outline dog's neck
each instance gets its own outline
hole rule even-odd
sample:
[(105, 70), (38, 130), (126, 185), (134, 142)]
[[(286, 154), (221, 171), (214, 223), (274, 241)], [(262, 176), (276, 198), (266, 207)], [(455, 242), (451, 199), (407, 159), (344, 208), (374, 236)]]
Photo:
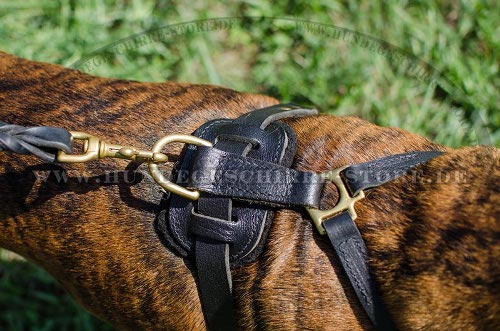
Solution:
[[(59, 166), (41, 164), (27, 156), (3, 155), (4, 161), (0, 166), (0, 184), (5, 193), (2, 197), (0, 246), (10, 249), (43, 266), (81, 303), (94, 314), (124, 329), (164, 327), (168, 329), (201, 328), (204, 323), (190, 261), (179, 258), (163, 246), (153, 228), (154, 214), (163, 193), (146, 173), (146, 167), (129, 165), (124, 161), (109, 160), (85, 164)], [(398, 326), (403, 329), (480, 326), (491, 327), (492, 320), (482, 316), (498, 316), (499, 307), (491, 292), (485, 258), (494, 256), (491, 249), (473, 241), (482, 237), (486, 242), (495, 230), (495, 219), (472, 208), (471, 193), (479, 191), (479, 182), (498, 179), (498, 151), (485, 148), (472, 148), (461, 151), (453, 151), (424, 167), (425, 174), (417, 179), (406, 176), (374, 191), (357, 206), (359, 217), (357, 222), (370, 252), (370, 262), (384, 298)], [(208, 120), (216, 118), (233, 118), (242, 113), (278, 102), (268, 97), (239, 93), (220, 87), (171, 83), (153, 84), (93, 77), (57, 66), (27, 61), (0, 53), (0, 120), (21, 125), (50, 125), (91, 133), (108, 141), (149, 149), (160, 136), (173, 133), (189, 133)], [(264, 253), (255, 263), (233, 270), (237, 313), (244, 329), (259, 325), (318, 328), (334, 324), (350, 330), (368, 327), (368, 322), (343, 276), (327, 239), (317, 235), (305, 213), (283, 210), (277, 213)], [(321, 116), (288, 121), (298, 134), (299, 147), (294, 167), (304, 170), (322, 171), (383, 156), (412, 150), (443, 149), (418, 136), (397, 129), (381, 128), (358, 119)], [(462, 170), (473, 178), (467, 185), (428, 183), (443, 166), (449, 171)], [(484, 208), (497, 209), (493, 195), (480, 200)], [(325, 196), (325, 204), (334, 203), (334, 191)], [(63, 168), (67, 170), (68, 180), (62, 184)], [(180, 145), (168, 153), (179, 154)], [(47, 181), (36, 178), (49, 174)]]

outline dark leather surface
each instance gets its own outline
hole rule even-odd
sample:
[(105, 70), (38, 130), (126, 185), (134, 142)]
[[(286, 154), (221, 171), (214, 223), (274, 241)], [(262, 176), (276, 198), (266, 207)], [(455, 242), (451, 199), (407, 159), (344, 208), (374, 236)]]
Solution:
[(367, 162), (350, 166), (340, 173), (352, 196), (357, 195), (362, 190), (378, 186), (396, 178), (404, 174), (415, 166), (426, 162), (443, 153), (439, 151), (420, 151), (393, 155)]
[[(284, 166), (289, 166), (293, 160), (296, 149), (296, 138), (294, 133), (288, 125), (280, 122), (269, 122), (269, 115), (273, 118), (281, 118), (286, 115), (293, 116), (316, 114), (315, 110), (305, 110), (299, 109), (293, 112), (287, 111), (283, 112), (274, 110), (263, 109), (251, 112), (258, 119), (254, 122), (247, 114), (244, 119), (240, 118), (233, 120), (223, 119), (208, 122), (195, 131), (194, 135), (216, 143), (217, 148), (238, 148), (246, 153), (246, 156), (271, 162), (280, 162)], [(238, 230), (230, 251), (230, 262), (233, 267), (252, 261), (261, 253), (272, 217), (272, 211), (266, 206), (250, 205), (242, 201), (232, 201), (233, 205), (232, 217), (238, 220)], [(193, 221), (191, 213), (195, 206), (192, 202), (173, 194), (167, 201), (168, 205), (164, 205), (158, 219), (158, 228), (171, 248), (184, 257), (194, 254), (194, 237), (189, 230)], [(250, 123), (251, 127), (261, 128), (263, 123), (267, 125), (260, 135), (252, 133), (266, 143), (261, 143), (257, 149), (253, 149), (251, 143), (218, 139), (219, 136), (226, 134), (223, 130), (227, 128), (234, 134), (234, 123), (239, 122)], [(186, 186), (190, 172), (192, 160), (197, 148), (190, 145), (181, 156), (181, 161), (174, 172), (173, 180), (182, 186)]]
[(346, 211), (327, 220), (323, 224), (328, 236), (357, 296), (368, 316), (378, 330), (394, 330), (396, 329), (381, 300), (375, 283), (369, 271), (368, 264), (368, 255), (366, 246), (358, 230), (349, 213)]
[[(270, 225), (271, 213), (267, 207), (249, 205), (234, 200), (232, 216), (237, 220), (242, 230), (237, 232), (238, 236), (231, 247), (230, 254), (230, 262), (233, 267), (243, 264), (252, 260), (261, 252), (265, 236)], [(189, 232), (190, 224), (193, 220), (191, 214), (195, 207), (195, 203), (172, 194), (169, 205), (165, 214), (166, 219), (159, 218), (159, 228), (173, 248), (180, 254), (186, 257), (194, 253), (194, 236)], [(295, 153), (295, 134), (282, 123), (271, 123), (268, 128), (270, 132), (268, 145), (272, 142), (281, 142), (282, 147), (286, 148), (281, 158), (292, 160)], [(177, 172), (183, 175), (173, 179), (180, 185), (187, 186), (186, 178), (190, 171), (192, 159), (197, 149), (190, 147), (185, 153), (181, 166)], [(220, 124), (226, 124), (228, 120), (215, 121), (209, 122), (198, 129), (195, 134), (204, 139), (215, 142), (218, 134), (216, 130)], [(251, 155), (255, 158), (264, 157), (278, 161), (282, 152), (278, 153), (276, 148), (267, 148), (256, 150), (248, 150), (247, 155)], [(234, 143), (245, 149), (247, 149), (247, 143)], [(229, 142), (220, 140), (216, 146), (218, 147)]]
[(47, 162), (55, 162), (58, 150), (62, 150), (70, 155), (72, 148), (72, 138), (70, 133), (66, 130), (61, 128), (40, 126), (36, 127), (26, 127), (15, 125), (10, 125), (0, 121), (0, 150), (5, 150), (20, 154), (32, 154)]
[[(230, 266), (237, 266), (253, 260), (261, 253), (273, 216), (270, 206), (250, 204), (217, 194), (201, 192), (200, 197), (195, 203), (174, 195), (170, 197), (168, 205), (158, 218), (158, 228), (171, 246), (184, 256), (195, 255), (200, 298), (207, 324), (211, 330), (227, 330), (234, 329), (235, 323), (232, 314), (232, 287)], [(279, 164), (285, 167), (291, 166), (296, 150), (296, 138), (294, 132), (288, 125), (274, 121), (281, 118), (316, 114), (315, 110), (304, 109), (290, 105), (281, 105), (251, 112), (233, 120), (216, 120), (207, 123), (195, 131), (195, 135), (214, 143), (213, 150), (219, 150), (237, 156)], [(193, 172), (193, 160), (200, 160), (199, 154), (203, 149), (190, 146), (185, 151), (182, 161), (177, 168), (174, 179), (178, 184), (186, 186), (186, 180)], [(283, 111), (283, 107), (295, 109), (290, 111)]]
[[(207, 238), (196, 234), (195, 253), (198, 281), (198, 286), (200, 297), (205, 318), (210, 330), (236, 330), (236, 324), (233, 314), (232, 283), (229, 262), (229, 245), (222, 236), (209, 236), (212, 238)], [(204, 198), (199, 199), (197, 206), (199, 213), (194, 221), (201, 222), (205, 224), (210, 223), (215, 220), (218, 225), (222, 222), (232, 224), (236, 224), (232, 220), (232, 203), (230, 199), (218, 197), (214, 197), (210, 199)]]
[(208, 147), (198, 147), (198, 151), (192, 161), (191, 175), (188, 187), (201, 191), (228, 197), (251, 200), (255, 203), (265, 202), (273, 205), (319, 207), (320, 199), (324, 184), (324, 178), (318, 174), (300, 171), (269, 162), (258, 161), (254, 159)]

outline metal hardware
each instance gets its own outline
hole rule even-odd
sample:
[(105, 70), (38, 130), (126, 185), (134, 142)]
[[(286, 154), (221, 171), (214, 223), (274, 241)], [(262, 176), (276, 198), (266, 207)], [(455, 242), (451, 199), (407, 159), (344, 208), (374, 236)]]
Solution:
[(354, 208), (354, 204), (365, 197), (364, 191), (360, 191), (355, 197), (351, 197), (340, 175), (341, 172), (350, 165), (347, 165), (323, 174), (324, 178), (334, 183), (338, 189), (339, 197), (337, 204), (332, 208), (327, 210), (323, 210), (312, 208), (306, 208), (319, 233), (323, 235), (327, 233), (323, 225), (324, 221), (344, 211), (348, 210), (352, 219), (354, 220), (358, 217)]
[(106, 157), (148, 162), (150, 174), (159, 185), (166, 190), (192, 200), (197, 200), (199, 196), (199, 192), (189, 190), (171, 182), (159, 170), (158, 163), (164, 163), (169, 160), (166, 154), (161, 153), (162, 148), (169, 143), (178, 142), (191, 144), (199, 146), (205, 146), (212, 147), (212, 143), (197, 137), (179, 134), (169, 135), (162, 138), (155, 143), (151, 151), (147, 151), (136, 149), (132, 147), (107, 143), (92, 135), (82, 132), (72, 131), (71, 134), (73, 140), (83, 140), (84, 144), (83, 149), (83, 154), (68, 154), (61, 150), (57, 153), (57, 161), (67, 163), (80, 163), (105, 158)]
[(168, 162), (168, 157), (164, 153), (139, 150), (132, 147), (106, 143), (98, 138), (87, 133), (74, 131), (70, 132), (74, 140), (84, 140), (83, 154), (68, 154), (60, 150), (57, 156), (57, 161), (67, 163), (77, 163), (100, 159), (108, 157), (111, 158), (117, 158), (135, 161), (141, 161), (159, 163)]
[[(199, 191), (192, 191), (182, 187), (170, 181), (161, 173), (159, 169), (158, 164), (154, 163), (149, 163), (149, 170), (151, 175), (158, 184), (163, 188), (168, 191), (181, 196), (188, 199), (195, 200), (199, 198)], [(175, 134), (173, 135), (169, 135), (162, 138), (155, 143), (152, 149), (152, 153), (159, 153), (165, 145), (175, 142), (178, 142), (202, 146), (212, 147), (212, 143), (203, 139), (189, 135)]]

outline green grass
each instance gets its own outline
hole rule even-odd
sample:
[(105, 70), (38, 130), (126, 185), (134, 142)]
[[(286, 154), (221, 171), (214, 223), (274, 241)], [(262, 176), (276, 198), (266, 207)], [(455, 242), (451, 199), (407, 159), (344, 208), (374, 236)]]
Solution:
[[(196, 2), (122, 0), (118, 1), (91, 0), (86, 2), (37, 0), (18, 2), (0, 0), (0, 49), (26, 58), (72, 66), (83, 57), (114, 42), (144, 31), (160, 29), (165, 26), (199, 19), (250, 16), (255, 18), (237, 19), (230, 30), (203, 32), (181, 33), (181, 26), (176, 27), (178, 33), (118, 55), (112, 53), (109, 47), (99, 54), (111, 56), (109, 62), (90, 68), (81, 63), (75, 67), (97, 75), (148, 81), (172, 80), (225, 85), (238, 90), (268, 94), (280, 99), (317, 107), (320, 111), (338, 115), (356, 115), (381, 125), (400, 127), (426, 136), (439, 143), (456, 146), (482, 143), (500, 145), (499, 74), (500, 35), (499, 26), (500, 8), (496, 1), (441, 1), (439, 5), (425, 1), (348, 1), (312, 0), (307, 2), (285, 1), (279, 6), (263, 0), (221, 3), (214, 1)], [(23, 325), (7, 324), (7, 329), (101, 329), (80, 310), (69, 304), (45, 305), (43, 300), (69, 300), (57, 286), (49, 282), (47, 275), (30, 266), (2, 262), (0, 323), (15, 323), (16, 319), (22, 320)], [(395, 47), (386, 46), (394, 56), (428, 63), (421, 66), (424, 77), (408, 71), (404, 65), (359, 44), (332, 37), (341, 30), (332, 25), (372, 36), (374, 45), (386, 42)], [(307, 28), (297, 28), (297, 22), (289, 19), (299, 19), (325, 24), (329, 35), (319, 34)], [(30, 293), (23, 279), (36, 284), (52, 284), (44, 287), (42, 297)], [(284, 19), (258, 19), (262, 16), (288, 18)]]

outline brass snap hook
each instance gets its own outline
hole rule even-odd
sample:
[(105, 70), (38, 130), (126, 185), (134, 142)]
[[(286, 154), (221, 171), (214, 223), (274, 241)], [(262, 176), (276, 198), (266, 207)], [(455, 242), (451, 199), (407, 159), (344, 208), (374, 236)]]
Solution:
[[(199, 197), (199, 191), (192, 191), (182, 187), (168, 180), (160, 171), (157, 163), (149, 163), (149, 170), (151, 175), (158, 184), (163, 188), (168, 191), (188, 199), (193, 200), (197, 200)], [(198, 146), (203, 146), (212, 147), (212, 143), (203, 139), (193, 136), (189, 135), (177, 134), (166, 136), (157, 141), (153, 146), (152, 151), (154, 153), (160, 153), (163, 147), (168, 144), (175, 142), (179, 142), (183, 143), (192, 144)]]
[(161, 153), (162, 148), (169, 143), (178, 142), (202, 146), (212, 147), (212, 143), (203, 139), (191, 135), (175, 134), (166, 136), (157, 141), (154, 145), (151, 151), (140, 150), (132, 147), (107, 143), (88, 133), (72, 131), (71, 134), (73, 140), (82, 140), (84, 144), (82, 154), (68, 154), (61, 150), (57, 153), (57, 161), (63, 163), (78, 163), (105, 158), (106, 157), (148, 162), (149, 170), (151, 175), (158, 184), (164, 189), (173, 193), (192, 200), (197, 200), (199, 197), (199, 192), (189, 190), (171, 182), (163, 175), (159, 169), (158, 164), (168, 162), (167, 154)]
[(57, 161), (63, 163), (77, 163), (106, 158), (119, 158), (134, 161), (157, 162), (159, 163), (168, 161), (168, 156), (162, 153), (140, 150), (132, 147), (107, 143), (101, 140), (97, 137), (87, 133), (82, 132), (72, 131), (71, 134), (73, 140), (83, 140), (83, 154), (68, 154), (61, 150), (60, 149), (57, 155)]

